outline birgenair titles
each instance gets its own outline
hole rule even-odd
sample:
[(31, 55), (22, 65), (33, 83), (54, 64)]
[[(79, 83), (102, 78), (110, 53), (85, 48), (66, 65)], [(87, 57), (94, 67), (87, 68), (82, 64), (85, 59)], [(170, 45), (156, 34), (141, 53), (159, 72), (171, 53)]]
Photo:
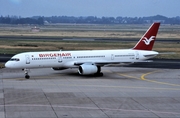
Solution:
[(160, 24), (159, 22), (154, 22), (138, 42), (132, 49), (127, 49), (105, 50), (94, 50), (72, 51), (55, 51), (33, 52), (26, 52), (18, 54), (17, 54), (10, 59), (5, 65), (6, 68), (23, 69), (25, 73), (25, 78), (28, 79), (30, 78), (29, 73), (28, 75), (29, 69), (40, 68), (51, 68), (55, 70), (61, 70), (71, 68), (77, 68), (79, 74), (82, 75), (92, 75), (103, 76), (103, 74), (101, 71), (101, 67), (110, 64), (132, 63), (137, 62), (142, 62), (154, 57), (160, 53), (157, 52), (152, 50)]

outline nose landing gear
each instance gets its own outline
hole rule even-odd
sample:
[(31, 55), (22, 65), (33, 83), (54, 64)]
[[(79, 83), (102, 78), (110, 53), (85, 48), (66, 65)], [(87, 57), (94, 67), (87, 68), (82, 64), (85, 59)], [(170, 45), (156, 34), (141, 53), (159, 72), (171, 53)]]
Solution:
[(30, 77), (28, 74), (29, 69), (23, 69), (25, 73), (25, 78), (27, 79), (31, 78)]
[(29, 79), (30, 77), (27, 73), (25, 76), (26, 79)]

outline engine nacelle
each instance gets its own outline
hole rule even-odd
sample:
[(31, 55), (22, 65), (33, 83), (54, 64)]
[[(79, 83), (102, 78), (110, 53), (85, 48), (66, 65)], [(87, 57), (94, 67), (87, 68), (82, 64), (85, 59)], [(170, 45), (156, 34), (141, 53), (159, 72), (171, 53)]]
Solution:
[(79, 66), (79, 71), (78, 69), (79, 74), (84, 75), (88, 75), (97, 73), (99, 70), (97, 66), (95, 65), (90, 65), (86, 64), (88, 65), (84, 64)]
[(64, 70), (68, 68), (58, 67), (52, 67), (53, 70)]

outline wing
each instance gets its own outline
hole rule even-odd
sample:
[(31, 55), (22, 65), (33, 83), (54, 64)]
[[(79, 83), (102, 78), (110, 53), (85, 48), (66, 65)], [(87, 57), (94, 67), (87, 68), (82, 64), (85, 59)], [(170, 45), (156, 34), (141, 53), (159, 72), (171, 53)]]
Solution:
[(121, 64), (121, 62), (76, 62), (73, 64), (78, 66), (83, 64), (87, 64), (92, 65), (101, 66), (101, 67), (106, 65), (115, 64)]

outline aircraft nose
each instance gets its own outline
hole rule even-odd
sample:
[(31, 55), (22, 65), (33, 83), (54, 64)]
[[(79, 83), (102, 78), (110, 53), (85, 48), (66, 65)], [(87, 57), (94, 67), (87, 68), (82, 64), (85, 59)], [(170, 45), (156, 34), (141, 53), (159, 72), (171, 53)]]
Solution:
[(5, 65), (6, 68), (11, 68), (12, 67), (10, 63), (11, 62), (6, 62)]

